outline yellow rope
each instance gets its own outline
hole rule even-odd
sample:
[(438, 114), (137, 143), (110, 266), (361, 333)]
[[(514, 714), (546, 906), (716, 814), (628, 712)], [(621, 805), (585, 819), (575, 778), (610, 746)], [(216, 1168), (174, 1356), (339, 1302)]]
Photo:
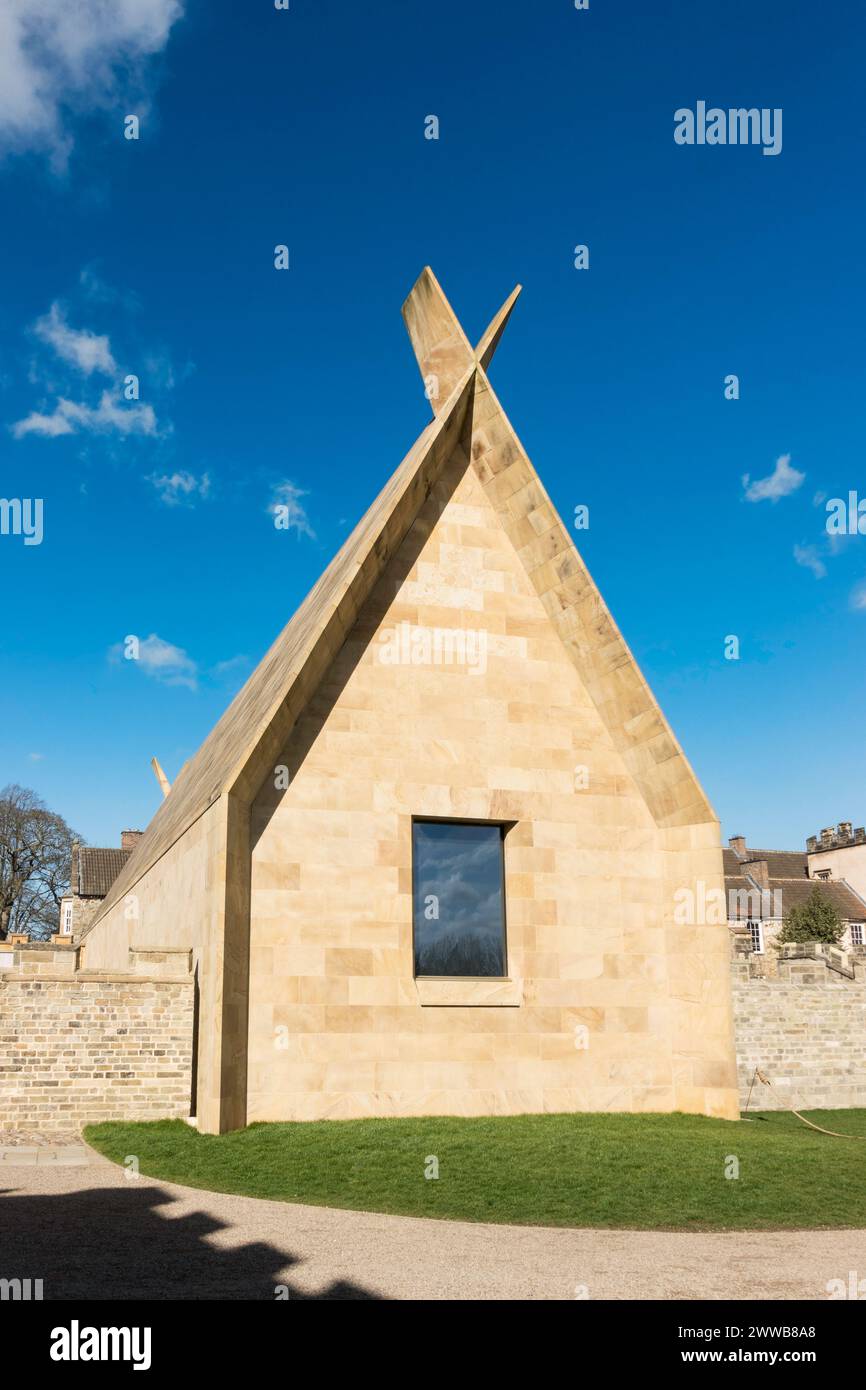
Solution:
[[(866, 1136), (860, 1135), (842, 1134), (822, 1128), (807, 1119), (786, 1102), (783, 1097), (782, 1104), (805, 1125), (820, 1133), (833, 1137), (848, 1138), (863, 1141)], [(774, 1089), (773, 1084), (768, 1078), (764, 1076), (760, 1069), (756, 1067), (746, 1106), (747, 1111), (751, 1096), (751, 1091), (756, 1078), (765, 1084)]]

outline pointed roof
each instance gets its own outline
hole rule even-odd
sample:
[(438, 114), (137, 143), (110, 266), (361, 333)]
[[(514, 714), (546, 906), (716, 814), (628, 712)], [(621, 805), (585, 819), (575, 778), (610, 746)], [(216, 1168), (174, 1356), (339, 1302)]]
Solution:
[(473, 350), (430, 267), (425, 267), (402, 308), (434, 417), (206, 739), (179, 775), (93, 921), (95, 925), (221, 795), (231, 793), (250, 802), (356, 620), (362, 606), (408, 532), (449, 456), (466, 436), (475, 470), (564, 644), (659, 826), (675, 826), (717, 819), (491, 387), (486, 372), (521, 288), (515, 288)]
[(132, 853), (131, 849), (108, 847), (96, 847), (77, 844), (72, 847), (71, 862), (70, 889), (76, 896), (100, 898), (105, 896)]

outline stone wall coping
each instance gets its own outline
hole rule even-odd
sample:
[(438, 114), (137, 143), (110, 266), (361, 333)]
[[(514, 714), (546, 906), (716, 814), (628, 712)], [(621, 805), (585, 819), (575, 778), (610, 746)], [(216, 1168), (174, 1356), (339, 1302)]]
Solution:
[(155, 954), (164, 955), (172, 954), (189, 955), (192, 949), (188, 947), (166, 946), (151, 946), (145, 947), (134, 945), (130, 945), (129, 950), (132, 954), (147, 955), (151, 955)]
[(102, 984), (111, 983), (134, 984), (193, 984), (193, 978), (191, 972), (180, 975), (129, 973), (79, 971), (72, 974), (35, 974), (13, 970), (0, 973), (0, 984), (13, 982), (42, 983), (85, 983)]
[(72, 949), (73, 945), (73, 937), (67, 937), (56, 940), (52, 938), (48, 940), (23, 940), (19, 937), (14, 936), (0, 943), (0, 949), (19, 951), (52, 953), (58, 949), (65, 951)]

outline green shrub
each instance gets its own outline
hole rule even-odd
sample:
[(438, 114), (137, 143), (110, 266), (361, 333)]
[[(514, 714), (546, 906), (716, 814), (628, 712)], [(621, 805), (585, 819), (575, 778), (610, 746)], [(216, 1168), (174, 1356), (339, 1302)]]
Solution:
[(816, 885), (806, 901), (793, 907), (784, 916), (782, 930), (777, 938), (777, 945), (793, 942), (800, 943), (818, 942), (828, 944), (838, 944), (844, 929), (842, 921), (827, 894)]

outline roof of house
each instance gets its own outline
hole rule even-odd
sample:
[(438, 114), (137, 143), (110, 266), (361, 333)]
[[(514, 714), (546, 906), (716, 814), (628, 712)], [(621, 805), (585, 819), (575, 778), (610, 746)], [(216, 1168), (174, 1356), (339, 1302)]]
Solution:
[[(784, 913), (806, 901), (816, 887), (827, 896), (844, 921), (866, 921), (866, 902), (843, 880), (810, 879), (807, 875), (808, 864), (807, 855), (798, 851), (759, 850), (747, 847), (746, 857), (740, 858), (731, 848), (723, 848), (726, 896), (729, 920), (774, 919), (778, 917), (777, 902)], [(768, 864), (769, 899), (762, 901), (760, 881), (754, 876), (755, 864), (763, 860)]]
[(72, 891), (79, 896), (104, 898), (131, 856), (132, 850), (128, 849), (82, 846), (77, 846), (77, 852), (73, 857), (73, 881), (71, 885)]
[(764, 850), (747, 847), (747, 858), (742, 862), (744, 866), (753, 861), (766, 861), (770, 877), (808, 879), (808, 857), (805, 851)]
[(866, 921), (866, 902), (843, 880), (771, 880), (771, 886), (778, 885), (782, 892), (782, 900), (785, 912), (805, 902), (816, 886), (828, 898), (843, 920)]
[(757, 861), (767, 862), (770, 877), (793, 878), (797, 877), (808, 878), (808, 857), (807, 852), (756, 848), (747, 845), (745, 855), (741, 857), (731, 847), (723, 848), (726, 872), (743, 872), (749, 863)]
[(184, 766), (94, 920), (94, 926), (210, 806), (226, 793), (244, 805), (252, 800), (355, 623), (366, 600), (401, 545), (448, 459), (460, 450), (472, 463), (566, 650), (658, 826), (671, 827), (716, 821), (715, 813), (579, 555), (573, 537), (556, 512), (489, 383), (485, 372), (517, 295), (512, 293), (473, 350), (431, 270), (425, 267), (402, 309), (423, 379), (439, 383), (431, 401), (435, 416), (194, 756)]

